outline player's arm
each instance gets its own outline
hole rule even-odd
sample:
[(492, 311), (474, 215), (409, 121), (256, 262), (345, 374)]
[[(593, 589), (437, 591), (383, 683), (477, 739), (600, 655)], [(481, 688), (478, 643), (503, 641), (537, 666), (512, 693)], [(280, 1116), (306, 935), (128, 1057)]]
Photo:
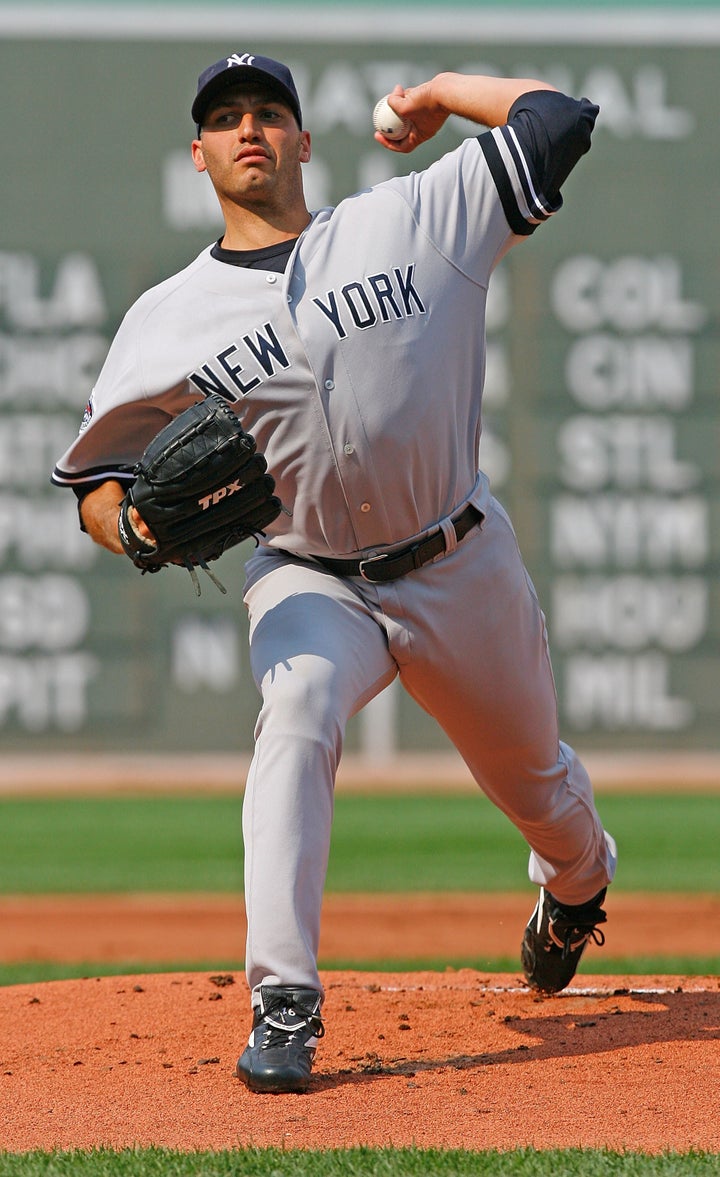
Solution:
[(514, 103), (523, 95), (531, 91), (546, 90), (554, 91), (555, 87), (543, 81), (532, 79), (505, 78), (444, 72), (417, 86), (405, 89), (398, 84), (388, 97), (391, 107), (402, 117), (410, 121), (410, 132), (400, 141), (389, 141), (379, 131), (374, 137), (384, 146), (391, 150), (408, 153), (435, 135), (451, 115), (456, 115), (486, 127), (496, 127), (504, 124)]
[[(120, 541), (118, 529), (118, 521), (122, 502), (125, 496), (126, 490), (118, 480), (107, 480), (83, 497), (79, 509), (83, 526), (94, 542), (117, 554), (124, 554), (124, 549)], [(134, 507), (130, 507), (128, 513), (132, 525), (142, 539), (152, 542), (153, 537)]]

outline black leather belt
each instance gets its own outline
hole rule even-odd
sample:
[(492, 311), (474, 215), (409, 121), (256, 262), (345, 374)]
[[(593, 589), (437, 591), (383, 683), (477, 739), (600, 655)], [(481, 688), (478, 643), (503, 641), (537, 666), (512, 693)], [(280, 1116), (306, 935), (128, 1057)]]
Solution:
[[(312, 558), (334, 573), (343, 576), (359, 576), (372, 583), (383, 583), (397, 579), (433, 560), (446, 550), (445, 538), (442, 530), (438, 530), (413, 544), (391, 553), (384, 553), (362, 559), (336, 559), (317, 556)], [(482, 513), (469, 504), (453, 522), (458, 542), (483, 519)]]

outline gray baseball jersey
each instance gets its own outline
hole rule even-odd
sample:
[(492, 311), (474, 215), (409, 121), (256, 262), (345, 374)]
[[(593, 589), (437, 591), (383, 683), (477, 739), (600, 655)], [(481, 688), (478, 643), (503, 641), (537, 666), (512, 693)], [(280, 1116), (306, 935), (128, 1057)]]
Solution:
[[(143, 295), (125, 316), (94, 389), (80, 435), (59, 462), (52, 477), (57, 484), (79, 486), (115, 473), (123, 480), (147, 442), (169, 418), (211, 389), (231, 401), (263, 453), (288, 511), (270, 529), (267, 543), (303, 554), (347, 554), (411, 538), (479, 493), (478, 454), (485, 355), (484, 318), (489, 277), (502, 254), (560, 206), (557, 190), (543, 196), (539, 165), (551, 176), (558, 160), (531, 154), (532, 141), (521, 112), (514, 123), (469, 140), (422, 173), (397, 178), (315, 214), (299, 241), (284, 275), (223, 264), (207, 249), (186, 269)], [(559, 153), (570, 138), (577, 153), (586, 147), (596, 108), (557, 95), (555, 102), (563, 132)]]

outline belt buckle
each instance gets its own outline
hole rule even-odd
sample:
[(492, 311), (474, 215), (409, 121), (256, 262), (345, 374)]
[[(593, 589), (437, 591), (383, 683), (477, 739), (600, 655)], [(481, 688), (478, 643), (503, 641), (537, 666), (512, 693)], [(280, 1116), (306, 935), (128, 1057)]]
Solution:
[[(396, 552), (388, 553), (381, 553), (359, 563), (359, 573), (362, 578), (371, 583), (383, 583), (397, 579), (414, 569), (418, 569), (425, 562), (418, 558), (418, 554), (426, 541), (426, 539), (418, 541)], [(397, 561), (406, 559), (411, 558), (410, 566), (378, 580), (374, 579), (365, 573), (363, 566), (388, 560)]]
[(386, 560), (388, 555), (387, 553), (381, 553), (360, 561), (358, 566), (359, 576), (369, 583), (381, 583), (380, 581), (376, 581), (370, 576), (366, 574), (365, 569), (366, 566)]

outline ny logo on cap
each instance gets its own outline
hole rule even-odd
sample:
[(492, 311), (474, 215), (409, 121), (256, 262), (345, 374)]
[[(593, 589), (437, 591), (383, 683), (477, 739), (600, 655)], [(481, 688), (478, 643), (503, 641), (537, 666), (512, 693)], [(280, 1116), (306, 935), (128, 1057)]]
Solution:
[(227, 58), (227, 63), (228, 67), (237, 66), (252, 66), (256, 55), (244, 53), (240, 55), (236, 53)]

